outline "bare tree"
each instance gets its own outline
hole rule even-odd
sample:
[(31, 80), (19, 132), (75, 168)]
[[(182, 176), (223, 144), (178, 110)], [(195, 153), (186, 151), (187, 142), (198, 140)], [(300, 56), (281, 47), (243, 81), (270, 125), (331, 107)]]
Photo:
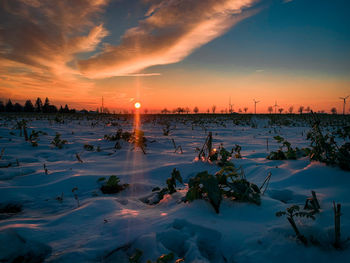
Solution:
[(179, 114), (183, 113), (185, 111), (184, 108), (180, 107), (179, 107), (175, 109), (175, 112)]
[(185, 114), (189, 114), (190, 110), (189, 107), (187, 107), (183, 110), (187, 113)]
[(245, 113), (247, 113), (248, 107), (244, 107), (244, 109), (243, 109)]
[(283, 108), (279, 108), (278, 110), (281, 115), (284, 109)]
[(215, 113), (216, 109), (216, 105), (213, 105), (212, 108), (212, 113)]
[(271, 106), (268, 107), (268, 112), (271, 114), (273, 111), (273, 107)]
[(198, 107), (196, 105), (193, 110), (193, 111), (196, 115), (199, 111)]
[(167, 108), (165, 108), (162, 110), (161, 111), (162, 114), (166, 114), (170, 112)]
[(337, 114), (337, 109), (334, 107), (331, 108), (331, 113), (333, 114)]
[(300, 106), (298, 110), (299, 113), (302, 114), (304, 109), (304, 106)]
[(294, 109), (293, 105), (292, 107), (291, 105), (288, 110), (290, 114), (292, 114)]
[(240, 113), (242, 113), (242, 109), (240, 107), (238, 111)]
[(311, 109), (310, 106), (307, 106), (305, 110), (307, 113), (310, 113)]

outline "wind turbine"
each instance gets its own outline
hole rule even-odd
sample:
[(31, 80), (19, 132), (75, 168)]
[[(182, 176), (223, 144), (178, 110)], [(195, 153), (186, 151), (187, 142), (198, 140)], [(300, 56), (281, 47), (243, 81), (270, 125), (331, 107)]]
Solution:
[(345, 115), (345, 110), (346, 100), (350, 95), (349, 95), (345, 97), (338, 97), (343, 100), (343, 115)]
[(275, 106), (274, 104), (275, 110), (275, 115), (277, 112), (277, 107), (279, 107), (279, 105), (277, 105), (277, 101), (275, 101)]
[(256, 104), (260, 102), (261, 101), (255, 101), (257, 100), (253, 99), (254, 103), (254, 110), (255, 108), (254, 112), (255, 112), (254, 114), (256, 114), (256, 109)]
[(233, 104), (231, 104), (231, 95), (229, 98), (229, 112), (232, 113), (233, 111)]

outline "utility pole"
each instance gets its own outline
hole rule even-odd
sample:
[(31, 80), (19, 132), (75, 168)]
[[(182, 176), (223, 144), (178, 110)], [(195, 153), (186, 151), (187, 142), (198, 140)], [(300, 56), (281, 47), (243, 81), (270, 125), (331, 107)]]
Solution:
[(256, 104), (260, 102), (261, 101), (255, 101), (257, 100), (253, 99), (254, 103), (254, 113), (256, 116)]
[(277, 101), (275, 101), (275, 106), (274, 104), (275, 110), (275, 115), (277, 112), (277, 107), (280, 105), (277, 105)]
[(102, 102), (101, 113), (104, 113), (104, 99), (102, 95)]

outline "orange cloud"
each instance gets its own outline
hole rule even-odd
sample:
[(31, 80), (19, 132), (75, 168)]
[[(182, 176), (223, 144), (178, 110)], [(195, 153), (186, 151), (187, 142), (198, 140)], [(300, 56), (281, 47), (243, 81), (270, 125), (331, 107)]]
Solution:
[[(107, 3), (107, 0), (93, 0), (89, 1), (77, 0), (73, 1), (67, 0), (54, 1), (24, 0), (5, 0), (0, 3), (0, 15), (4, 20), (0, 29), (0, 59), (19, 63), (31, 71), (44, 70), (54, 75), (58, 75), (66, 73), (80, 74), (67, 65), (69, 62), (73, 61), (75, 54), (94, 50), (101, 40), (107, 33), (102, 24), (94, 25), (99, 15)], [(1, 68), (7, 68), (11, 69), (11, 64), (1, 64)]]
[(238, 22), (254, 13), (249, 9), (257, 0), (196, 0), (186, 1), (182, 0), (162, 1), (148, 1), (152, 4), (148, 11), (144, 20), (140, 21), (138, 26), (127, 30), (123, 36), (121, 44), (118, 46), (107, 45), (101, 53), (91, 58), (84, 60), (80, 60), (78, 63), (79, 68), (84, 75), (91, 78), (102, 78), (114, 76), (123, 76), (138, 73), (142, 70), (151, 66), (168, 64), (179, 62), (196, 49), (225, 33), (229, 29)]

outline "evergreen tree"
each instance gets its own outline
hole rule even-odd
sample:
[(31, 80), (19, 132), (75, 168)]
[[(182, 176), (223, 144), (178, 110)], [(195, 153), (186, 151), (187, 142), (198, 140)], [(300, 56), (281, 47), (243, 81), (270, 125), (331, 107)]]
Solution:
[(11, 100), (9, 99), (5, 107), (5, 111), (8, 112), (13, 112), (14, 111), (14, 107)]
[(67, 113), (71, 112), (70, 111), (67, 104), (66, 104), (64, 108), (64, 112)]
[(24, 112), (34, 112), (34, 110), (35, 110), (33, 105), (31, 101), (32, 100), (26, 100), (24, 107)]
[(21, 104), (17, 103), (15, 103), (14, 108), (14, 112), (22, 112), (23, 110), (23, 106)]
[(58, 111), (57, 107), (54, 105), (49, 105), (48, 108), (48, 113), (57, 113)]
[(46, 113), (50, 112), (50, 103), (48, 98), (46, 96), (45, 102), (42, 108), (42, 110), (45, 114)]
[(42, 102), (42, 100), (38, 97), (35, 104), (35, 111), (38, 112), (42, 112), (43, 108), (42, 110), (43, 107)]
[(1, 100), (0, 102), (0, 112), (4, 112), (5, 110), (5, 106)]

